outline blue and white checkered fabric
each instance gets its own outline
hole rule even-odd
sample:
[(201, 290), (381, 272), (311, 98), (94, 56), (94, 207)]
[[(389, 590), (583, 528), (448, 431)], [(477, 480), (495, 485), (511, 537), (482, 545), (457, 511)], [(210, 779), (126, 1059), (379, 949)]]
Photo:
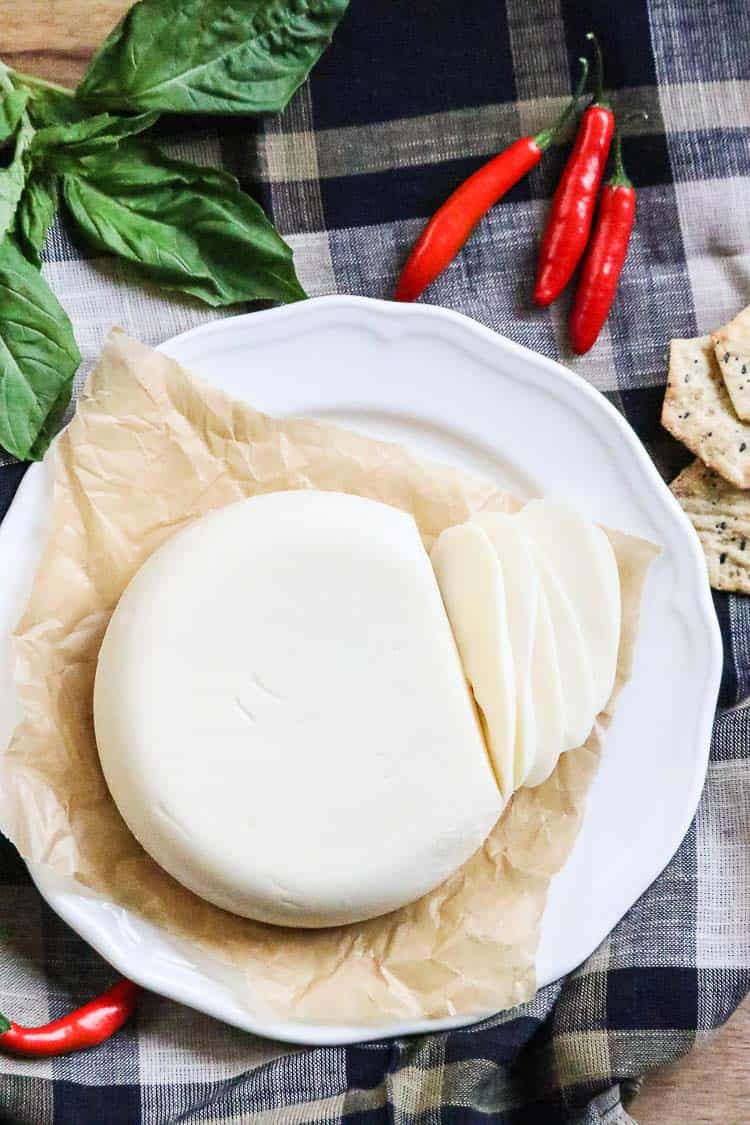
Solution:
[[(426, 299), (461, 311), (574, 369), (619, 405), (669, 480), (689, 458), (659, 426), (668, 339), (708, 331), (750, 302), (750, 8), (746, 0), (632, 0), (604, 7), (596, 0), (354, 0), (332, 47), (282, 117), (267, 121), (187, 119), (161, 122), (161, 139), (173, 153), (231, 170), (264, 202), (295, 249), (301, 280), (311, 294), (338, 292), (391, 297), (398, 271), (424, 220), (463, 177), (514, 138), (548, 124), (567, 98), (586, 30), (596, 29), (603, 41), (612, 100), (620, 116), (642, 108), (649, 116), (625, 124), (625, 162), (639, 190), (637, 223), (616, 305), (596, 350), (575, 361), (565, 346), (566, 299), (546, 311), (530, 306), (536, 248), (548, 201), (567, 152), (561, 145), (481, 223), (467, 249), (430, 290)], [(0, 1058), (0, 1120), (28, 1125), (163, 1125), (169, 1122), (358, 1125), (548, 1125), (630, 1121), (620, 1102), (647, 1069), (675, 1059), (726, 1019), (750, 986), (750, 711), (738, 705), (750, 692), (750, 598), (715, 595), (724, 641), (723, 711), (717, 719), (707, 786), (694, 823), (669, 867), (584, 965), (522, 1007), (472, 1029), (408, 1040), (307, 1051), (253, 1038), (158, 997), (146, 997), (135, 1022), (108, 1044), (79, 1056), (37, 1063)], [(108, 984), (112, 971), (44, 906), (11, 846), (0, 847), (0, 1007), (26, 1023), (43, 1022)], [(167, 298), (131, 282), (118, 261), (91, 258), (58, 224), (46, 248), (44, 271), (72, 317), (87, 371), (112, 323), (151, 344), (216, 316), (215, 311)], [(24, 469), (10, 464), (0, 470), (0, 501), (4, 512)], [(639, 808), (618, 810), (639, 831)]]

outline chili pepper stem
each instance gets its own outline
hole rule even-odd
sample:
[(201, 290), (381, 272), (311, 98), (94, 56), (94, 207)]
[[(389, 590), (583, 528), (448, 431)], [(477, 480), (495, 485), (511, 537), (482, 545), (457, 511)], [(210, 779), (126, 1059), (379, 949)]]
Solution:
[(572, 96), (556, 120), (551, 126), (535, 135), (533, 139), (538, 148), (543, 151), (547, 149), (552, 142), (565, 126), (575, 111), (579, 100), (583, 93), (588, 76), (589, 64), (587, 58), (579, 57), (578, 61), (581, 65), (581, 74), (577, 85)]
[(603, 56), (599, 40), (594, 32), (587, 32), (586, 39), (592, 42), (594, 46), (596, 63), (595, 72), (595, 87), (592, 105), (596, 105), (609, 108), (609, 103), (604, 96), (604, 73)]
[(622, 153), (622, 134), (620, 129), (618, 128), (615, 135), (614, 150), (613, 173), (607, 182), (609, 186), (632, 188), (633, 185), (625, 170)]

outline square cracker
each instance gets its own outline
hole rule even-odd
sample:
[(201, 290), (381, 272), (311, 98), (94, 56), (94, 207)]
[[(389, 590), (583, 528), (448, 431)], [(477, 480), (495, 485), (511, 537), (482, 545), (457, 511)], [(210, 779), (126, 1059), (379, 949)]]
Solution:
[(738, 418), (720, 372), (710, 336), (671, 340), (669, 374), (662, 413), (662, 425), (683, 443), (707, 465), (739, 488), (750, 488), (750, 424)]
[(711, 586), (718, 590), (750, 593), (750, 492), (734, 487), (697, 459), (679, 474), (669, 487), (695, 527), (705, 554)]
[(731, 321), (711, 334), (715, 355), (735, 410), (740, 419), (750, 422), (750, 305)]

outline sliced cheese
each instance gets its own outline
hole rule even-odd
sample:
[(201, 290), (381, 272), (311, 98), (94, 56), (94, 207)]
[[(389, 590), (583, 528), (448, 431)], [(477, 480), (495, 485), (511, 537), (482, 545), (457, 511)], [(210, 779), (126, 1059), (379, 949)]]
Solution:
[(563, 738), (561, 752), (583, 745), (590, 734), (597, 711), (595, 705), (595, 687), (591, 663), (582, 628), (570, 600), (553, 569), (537, 548), (536, 558), (539, 574), (543, 585), (555, 640), (555, 648), (562, 690), (563, 706)]
[(503, 572), (495, 549), (483, 528), (473, 522), (443, 530), (432, 548), (431, 558), (440, 591), (456, 641), (465, 673), (481, 715), (487, 746), (499, 786), (507, 798), (513, 791), (515, 778), (516, 688)]
[(525, 779), (525, 786), (533, 787), (543, 783), (553, 771), (561, 754), (565, 748), (565, 709), (562, 678), (553, 622), (547, 593), (542, 586), (539, 593), (531, 675), (532, 698), (535, 718), (536, 745), (533, 765)]
[[(516, 517), (503, 513), (476, 514), (472, 520), (485, 531), (497, 554), (503, 573), (507, 618), (513, 658), (517, 710), (516, 717), (514, 782), (516, 787), (522, 785), (534, 766), (537, 752), (536, 712), (532, 692), (532, 659), (537, 628), (537, 613), (540, 585), (534, 559), (533, 548)], [(538, 701), (544, 706), (544, 698)]]
[[(126, 589), (112, 617), (101, 648), (95, 683), (94, 712), (98, 750), (108, 786), (126, 823), (155, 861), (196, 894), (232, 912), (271, 923), (312, 927), (351, 922), (384, 913), (419, 898), (458, 868), (484, 842), (503, 806), (428, 556), (411, 516), (373, 501), (332, 493), (302, 491), (258, 497), (222, 508), (177, 534), (151, 556)], [(499, 698), (508, 698), (500, 675)]]
[[(467, 676), (484, 719), (485, 735), (501, 788), (506, 795), (521, 785), (536, 786), (547, 780), (562, 753), (585, 742), (613, 689), (620, 635), (620, 585), (614, 551), (602, 530), (557, 500), (532, 501), (519, 514), (476, 513), (469, 522), (441, 534), (431, 556)], [(511, 738), (514, 746), (512, 781), (508, 749)], [(490, 558), (485, 537), (496, 555)]]
[(553, 499), (535, 500), (526, 505), (517, 517), (537, 545), (545, 560), (549, 564), (571, 604), (581, 627), (594, 679), (594, 714), (603, 709), (610, 698), (614, 683), (620, 636), (621, 612), (619, 575), (613, 550), (605, 534), (598, 526), (582, 517), (564, 503)]

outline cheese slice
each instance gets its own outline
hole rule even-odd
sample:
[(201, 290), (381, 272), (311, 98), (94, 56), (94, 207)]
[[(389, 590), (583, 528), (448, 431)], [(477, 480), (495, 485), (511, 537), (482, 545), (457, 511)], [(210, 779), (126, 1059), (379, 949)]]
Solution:
[[(472, 520), (485, 531), (497, 554), (503, 572), (507, 618), (512, 651), (516, 694), (516, 718), (514, 783), (516, 787), (523, 784), (534, 765), (537, 752), (536, 714), (532, 692), (532, 658), (537, 627), (537, 614), (539, 595), (539, 582), (532, 546), (516, 517), (503, 513), (485, 513), (475, 515)], [(545, 698), (539, 698), (538, 703), (544, 706)]]
[(561, 672), (555, 635), (548, 597), (545, 590), (541, 587), (538, 600), (536, 629), (532, 659), (531, 686), (535, 722), (536, 744), (533, 764), (524, 781), (526, 787), (534, 787), (544, 782), (552, 773), (565, 746), (565, 710)]
[(614, 552), (605, 534), (597, 525), (581, 516), (564, 503), (553, 498), (529, 502), (517, 517), (534, 541), (554, 572), (572, 606), (581, 627), (594, 679), (594, 702), (595, 714), (605, 707), (613, 690), (620, 636), (621, 616), (620, 583)]
[(614, 551), (602, 530), (558, 500), (531, 501), (518, 514), (478, 513), (469, 522), (441, 533), (432, 551), (432, 561), (467, 677), (482, 715), (485, 737), (500, 787), (507, 798), (518, 786), (537, 786), (549, 777), (562, 753), (585, 743), (613, 688), (620, 634), (620, 586)]
[(433, 546), (431, 560), (467, 678), (481, 715), (486, 742), (499, 786), (507, 798), (513, 792), (515, 781), (516, 688), (503, 571), (496, 551), (483, 528), (475, 523), (465, 523), (442, 531)]
[(412, 517), (385, 505), (352, 496), (303, 490), (257, 497), (220, 509), (175, 535), (149, 558), (124, 592), (109, 624), (100, 652), (94, 698), (96, 738), (105, 778), (124, 820), (155, 861), (196, 894), (230, 911), (274, 924), (310, 927), (347, 923), (381, 914), (419, 898), (451, 874), (482, 845), (503, 806), (428, 556)]
[(563, 704), (563, 734), (561, 752), (581, 746), (590, 734), (597, 711), (595, 705), (595, 687), (591, 663), (582, 628), (569, 598), (548, 561), (537, 548), (536, 558), (537, 566), (544, 590), (555, 639), (555, 649), (561, 684)]

